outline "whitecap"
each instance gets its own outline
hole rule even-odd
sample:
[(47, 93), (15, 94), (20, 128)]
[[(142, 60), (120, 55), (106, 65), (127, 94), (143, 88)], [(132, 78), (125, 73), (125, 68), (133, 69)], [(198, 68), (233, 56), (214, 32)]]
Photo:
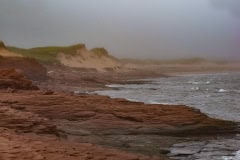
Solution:
[(210, 81), (208, 81), (204, 84), (210, 84)]
[(146, 103), (151, 104), (155, 104), (168, 105), (175, 105), (172, 103), (163, 102), (159, 102), (151, 100)]
[(192, 87), (191, 90), (199, 90), (199, 87)]
[(227, 90), (223, 89), (219, 89), (218, 92), (220, 93), (227, 92)]
[(113, 88), (117, 88), (121, 86), (117, 84), (110, 84), (108, 85), (104, 85), (107, 87)]
[(148, 104), (162, 104), (160, 103), (159, 102), (150, 100), (149, 102), (148, 100)]
[(138, 100), (129, 98), (126, 98), (126, 100), (133, 102), (138, 102)]

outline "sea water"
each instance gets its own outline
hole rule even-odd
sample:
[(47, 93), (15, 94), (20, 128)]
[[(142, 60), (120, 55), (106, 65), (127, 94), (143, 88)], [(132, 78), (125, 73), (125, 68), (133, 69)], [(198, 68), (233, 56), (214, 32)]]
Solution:
[(141, 84), (122, 84), (124, 85), (117, 84), (107, 85), (113, 89), (109, 90), (99, 91), (95, 92), (102, 95), (107, 95), (113, 98), (124, 98), (133, 101), (139, 101), (144, 102), (148, 104), (181, 104), (197, 108), (211, 117), (240, 122), (240, 73), (221, 73), (219, 74), (192, 74), (164, 78), (148, 79), (143, 80), (147, 83)]
[[(113, 98), (124, 98), (133, 101), (138, 101), (143, 102), (149, 104), (180, 104), (185, 105), (199, 109), (204, 113), (211, 117), (240, 122), (240, 73), (217, 73), (215, 74), (190, 74), (161, 78), (149, 79), (145, 79), (144, 83), (134, 84), (131, 83), (127, 84), (115, 84), (109, 85), (110, 90), (98, 91), (95, 93), (103, 95), (107, 95)], [(234, 156), (221, 156), (215, 159), (232, 160), (240, 160), (239, 152), (240, 148), (240, 144), (234, 144), (236, 149)]]

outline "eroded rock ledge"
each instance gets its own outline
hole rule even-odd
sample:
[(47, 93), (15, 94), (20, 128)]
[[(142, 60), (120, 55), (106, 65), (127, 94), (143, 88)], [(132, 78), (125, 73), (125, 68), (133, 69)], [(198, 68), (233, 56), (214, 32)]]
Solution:
[(160, 160), (156, 157), (149, 157), (137, 154), (133, 154), (124, 152), (117, 150), (100, 147), (92, 144), (82, 143), (81, 144), (77, 143), (69, 143), (66, 141), (61, 141), (53, 137), (26, 136), (21, 135), (17, 135), (11, 131), (6, 129), (0, 128), (0, 158), (6, 160), (58, 160), (62, 159), (67, 160), (99, 160), (101, 159), (108, 160)]
[(9, 68), (11, 69), (1, 69), (0, 72), (0, 89), (15, 89), (32, 90), (37, 90), (38, 88), (37, 86), (33, 85), (31, 81), (27, 79), (19, 72), (15, 69), (13, 68)]
[(226, 121), (210, 118), (199, 111), (189, 107), (180, 105), (168, 106), (170, 105), (148, 105), (138, 102), (132, 102), (122, 99), (112, 99), (106, 96), (92, 95), (73, 95), (65, 93), (53, 93), (49, 95), (45, 95), (42, 91), (20, 91), (13, 94), (0, 94), (2, 102), (7, 103), (10, 101), (16, 102), (10, 105), (13, 106), (24, 107), (23, 111), (31, 112), (53, 120), (59, 123), (58, 127), (67, 132), (71, 133), (71, 131), (69, 123), (76, 123), (81, 129), (86, 131), (90, 134), (98, 135), (101, 134), (155, 134), (162, 135), (166, 134), (179, 135), (183, 135), (187, 133), (188, 135), (195, 134), (199, 135), (202, 134), (236, 132), (236, 124), (233, 122)]
[[(19, 133), (47, 134), (64, 138), (64, 143), (70, 144), (74, 142), (95, 144), (123, 150), (131, 151), (141, 153), (148, 155), (156, 155), (162, 159), (167, 158), (161, 155), (168, 152), (164, 147), (168, 146), (175, 137), (180, 136), (184, 137), (200, 135), (220, 134), (227, 133), (235, 133), (239, 132), (236, 123), (210, 118), (203, 114), (197, 110), (185, 106), (151, 105), (135, 102), (130, 102), (123, 99), (111, 99), (105, 96), (79, 94), (81, 95), (74, 95), (65, 93), (36, 90), (18, 90), (14, 93), (0, 92), (1, 102), (1, 111), (0, 109), (1, 121), (0, 126), (9, 129), (13, 129)], [(164, 141), (169, 144), (163, 145)], [(53, 142), (57, 144), (62, 142)]]
[(36, 90), (36, 87), (20, 73), (13, 69), (0, 70), (0, 147), (0, 159), (56, 160), (61, 159), (71, 160), (84, 159), (128, 160), (169, 159), (163, 155), (169, 152), (167, 148), (165, 148), (179, 140), (179, 136), (183, 137), (203, 135), (234, 133), (240, 133), (236, 123), (210, 118), (205, 115), (198, 110), (180, 105), (147, 105), (143, 103), (136, 102), (132, 102), (122, 99), (112, 99), (105, 96), (81, 94), (76, 95), (68, 93), (40, 90)]

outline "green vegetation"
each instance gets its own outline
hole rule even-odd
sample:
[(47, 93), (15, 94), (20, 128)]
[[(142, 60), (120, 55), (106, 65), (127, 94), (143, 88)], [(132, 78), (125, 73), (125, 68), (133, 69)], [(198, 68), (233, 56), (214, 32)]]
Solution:
[(95, 48), (90, 51), (92, 52), (98, 56), (99, 57), (104, 56), (108, 56), (108, 53), (106, 49), (104, 48)]
[(93, 53), (99, 57), (99, 58), (102, 57), (108, 57), (117, 61), (119, 60), (117, 58), (113, 56), (108, 54), (108, 51), (104, 48), (94, 48), (90, 51)]
[(6, 48), (10, 51), (23, 55), (24, 57), (28, 57), (33, 58), (39, 61), (44, 62), (58, 62), (57, 57), (58, 54), (61, 53), (68, 54), (72, 54), (76, 53), (76, 50), (80, 49), (85, 48), (85, 45), (83, 44), (78, 44), (76, 45), (64, 47), (53, 46), (43, 47), (33, 48), (29, 49), (25, 49), (14, 47), (9, 46)]

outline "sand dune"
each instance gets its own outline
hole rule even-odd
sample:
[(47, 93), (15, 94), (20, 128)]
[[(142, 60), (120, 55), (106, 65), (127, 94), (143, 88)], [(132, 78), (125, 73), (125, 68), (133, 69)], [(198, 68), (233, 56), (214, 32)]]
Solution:
[(108, 55), (106, 50), (98, 48), (100, 49), (89, 50), (85, 48), (84, 48), (77, 50), (75, 54), (68, 54), (60, 53), (57, 58), (62, 64), (69, 67), (80, 68), (91, 68), (95, 69), (99, 71), (103, 71), (108, 69), (112, 69), (113, 70), (119, 68), (121, 65), (119, 61), (113, 57)]
[(1, 40), (0, 43), (0, 56), (7, 57), (23, 57), (21, 55), (11, 52), (6, 49), (5, 45)]
[(7, 57), (22, 57), (22, 56), (15, 53), (9, 51), (5, 49), (0, 49), (0, 56)]
[(116, 58), (108, 54), (107, 50), (103, 48), (95, 48), (91, 50), (87, 49), (85, 45), (83, 44), (78, 44), (70, 46), (51, 46), (41, 47), (26, 49), (22, 48), (12, 47), (11, 46), (6, 48), (4, 44), (2, 42), (2, 47), (0, 47), (1, 51), (0, 55), (5, 56), (18, 56), (20, 55), (24, 57), (34, 58), (40, 62), (47, 63), (58, 63), (68, 67), (79, 68), (90, 69), (94, 69), (98, 71), (114, 71), (121, 67), (122, 62)]

